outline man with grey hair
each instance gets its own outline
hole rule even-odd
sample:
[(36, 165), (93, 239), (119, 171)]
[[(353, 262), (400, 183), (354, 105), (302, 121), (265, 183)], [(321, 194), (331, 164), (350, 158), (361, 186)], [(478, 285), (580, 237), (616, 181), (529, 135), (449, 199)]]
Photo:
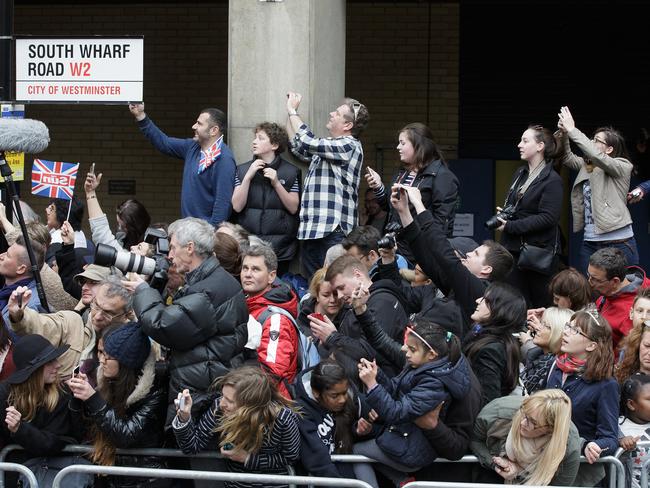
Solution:
[(248, 314), (245, 298), (239, 283), (221, 265), (213, 253), (214, 241), (214, 227), (203, 219), (188, 217), (174, 222), (169, 226), (170, 243), (168, 256), (179, 273), (185, 274), (185, 286), (176, 293), (171, 304), (167, 306), (160, 293), (138, 277), (124, 284), (135, 290), (134, 309), (144, 332), (157, 342), (170, 350), (169, 363), (170, 380), (167, 425), (171, 424), (176, 412), (173, 401), (179, 392), (187, 388), (192, 396), (193, 415), (204, 411), (210, 401), (209, 388), (214, 381), (227, 373), (232, 367), (231, 360), (241, 352), (246, 342), (246, 325)]
[(249, 342), (246, 347), (256, 349), (258, 360), (264, 369), (271, 373), (278, 382), (280, 392), (290, 398), (286, 385), (293, 381), (297, 372), (299, 339), (296, 328), (289, 315), (295, 320), (297, 316), (298, 297), (287, 283), (277, 279), (277, 258), (272, 248), (267, 245), (252, 245), (244, 250), (240, 276), (243, 289), (246, 295), (246, 301), (252, 319), (249, 323)]
[[(19, 287), (10, 294), (8, 305), (9, 319), (8, 323), (13, 331), (20, 336), (27, 334), (38, 334), (43, 336), (56, 346), (69, 344), (70, 348), (58, 359), (61, 364), (60, 374), (63, 378), (70, 375), (75, 367), (81, 364), (81, 372), (87, 375), (91, 385), (95, 385), (95, 372), (99, 363), (96, 350), (97, 338), (102, 330), (109, 326), (129, 323), (134, 317), (132, 311), (133, 296), (131, 292), (123, 286), (118, 277), (110, 276), (98, 285), (95, 295), (90, 302), (90, 313), (86, 321), (77, 312), (66, 310), (53, 313), (39, 313), (27, 307), (28, 300), (34, 292), (27, 287)], [(22, 301), (17, 300), (22, 293)]]

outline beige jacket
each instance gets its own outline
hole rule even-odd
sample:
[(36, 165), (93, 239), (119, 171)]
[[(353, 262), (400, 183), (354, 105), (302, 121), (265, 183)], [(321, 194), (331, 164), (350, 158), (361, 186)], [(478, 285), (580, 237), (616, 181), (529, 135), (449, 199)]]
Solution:
[(22, 320), (18, 322), (11, 321), (10, 327), (20, 336), (27, 334), (38, 334), (43, 336), (56, 347), (67, 344), (71, 347), (59, 359), (61, 366), (59, 374), (62, 377), (70, 376), (79, 363), (81, 359), (86, 357), (88, 353), (95, 345), (95, 332), (89, 320), (84, 324), (81, 316), (74, 311), (62, 311), (48, 314), (40, 313), (26, 307)]
[[(631, 162), (624, 158), (612, 158), (603, 153), (597, 152), (594, 145), (585, 134), (575, 128), (563, 138), (560, 160), (563, 164), (578, 172), (571, 193), (571, 203), (573, 219), (573, 231), (578, 232), (584, 229), (585, 220), (584, 211), (583, 182), (588, 179), (591, 187), (592, 211), (596, 234), (600, 234), (610, 232), (626, 226), (633, 222), (627, 206), (627, 198), (633, 166)], [(594, 167), (591, 173), (587, 171), (585, 159), (572, 153), (570, 148), (569, 139), (575, 143)]]

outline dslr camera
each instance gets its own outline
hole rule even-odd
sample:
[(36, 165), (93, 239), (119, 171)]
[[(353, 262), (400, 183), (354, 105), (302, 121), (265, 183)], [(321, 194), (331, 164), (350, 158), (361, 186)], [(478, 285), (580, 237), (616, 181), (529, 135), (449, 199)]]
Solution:
[(144, 256), (123, 250), (117, 250), (110, 246), (103, 244), (98, 244), (96, 248), (94, 264), (108, 267), (114, 266), (124, 273), (133, 272), (149, 276), (149, 283), (151, 287), (156, 289), (162, 294), (167, 283), (169, 264), (167, 257), (169, 250), (169, 240), (166, 232), (161, 229), (150, 227), (145, 231), (144, 241), (153, 246), (153, 255), (150, 257)]
[(397, 234), (402, 230), (402, 226), (397, 222), (390, 222), (385, 229), (387, 232), (384, 236), (377, 241), (377, 245), (379, 249), (392, 249), (396, 246), (396, 242)]
[(493, 230), (501, 226), (501, 222), (497, 219), (502, 219), (506, 221), (511, 219), (515, 213), (515, 205), (508, 205), (500, 211), (485, 222), (485, 227), (490, 230)]

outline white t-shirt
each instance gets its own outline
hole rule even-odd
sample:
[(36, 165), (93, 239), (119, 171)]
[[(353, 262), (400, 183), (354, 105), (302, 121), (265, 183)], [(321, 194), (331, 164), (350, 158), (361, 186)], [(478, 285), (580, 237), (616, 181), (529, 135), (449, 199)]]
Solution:
[[(640, 488), (641, 470), (643, 463), (650, 458), (650, 448), (646, 447), (638, 447), (633, 451), (625, 451), (621, 457), (621, 460), (627, 468), (626, 470), (631, 477), (631, 480), (628, 479), (628, 486), (635, 488)], [(640, 436), (639, 441), (650, 441), (650, 424), (638, 424), (626, 418), (619, 426), (625, 436)], [(622, 420), (622, 416), (619, 420)]]

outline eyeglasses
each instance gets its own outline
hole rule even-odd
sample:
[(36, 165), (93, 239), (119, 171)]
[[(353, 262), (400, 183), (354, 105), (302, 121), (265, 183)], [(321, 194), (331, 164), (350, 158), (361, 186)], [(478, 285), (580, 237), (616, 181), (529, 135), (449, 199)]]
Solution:
[(600, 143), (606, 146), (610, 146), (609, 145), (607, 142), (596, 137), (595, 136), (592, 140), (593, 143)]
[(533, 429), (544, 428), (549, 426), (545, 424), (544, 425), (540, 425), (537, 421), (530, 417), (524, 412), (523, 407), (520, 407), (520, 411), (523, 418), (529, 426)]
[(596, 342), (593, 338), (590, 337), (586, 334), (578, 327), (567, 322), (564, 326), (564, 330), (570, 332), (572, 336), (573, 335), (581, 335), (591, 341)]
[(111, 321), (128, 313), (128, 311), (123, 312), (118, 314), (114, 314), (103, 309), (98, 305), (94, 297), (90, 305), (91, 310), (97, 314), (101, 313), (103, 315)]
[(592, 283), (601, 284), (606, 283), (604, 282), (611, 281), (608, 279), (596, 278), (589, 274), (591, 273), (587, 272), (587, 274), (586, 274), (588, 282)]
[(111, 361), (109, 360), (117, 361), (117, 359), (110, 357), (106, 354), (104, 350), (102, 350), (98, 349), (97, 352), (98, 359), (102, 358), (106, 361)]

